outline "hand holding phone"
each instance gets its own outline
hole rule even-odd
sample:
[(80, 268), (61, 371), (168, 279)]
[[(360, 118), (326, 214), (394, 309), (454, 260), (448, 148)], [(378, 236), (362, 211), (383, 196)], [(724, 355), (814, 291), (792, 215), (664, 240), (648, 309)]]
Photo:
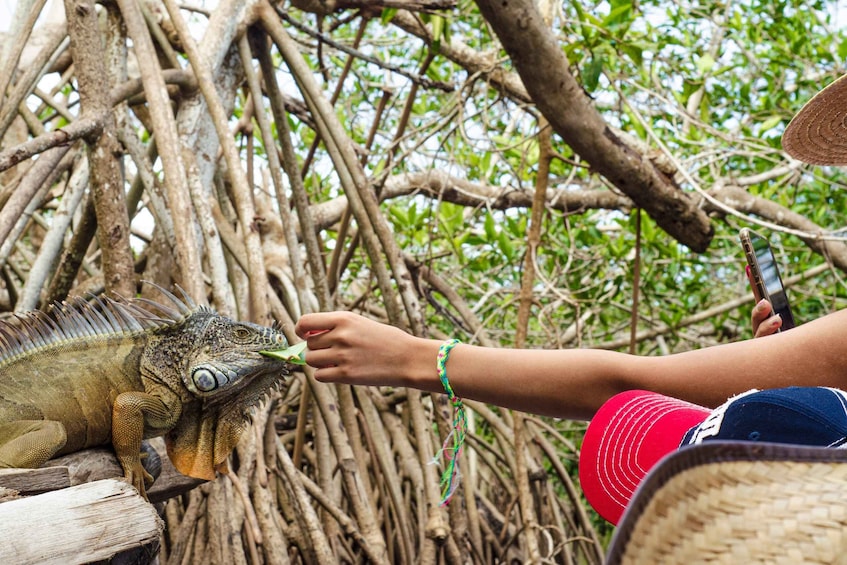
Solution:
[(746, 265), (745, 271), (749, 283), (754, 290), (753, 292), (756, 303), (750, 315), (750, 319), (754, 337), (763, 337), (779, 332), (782, 325), (782, 319), (778, 316), (774, 316), (770, 302), (763, 300), (755, 289), (755, 285), (751, 273), (750, 265)]
[(795, 323), (786, 292), (779, 273), (775, 256), (767, 239), (750, 229), (745, 228), (740, 231), (740, 237), (748, 265), (748, 277), (752, 283), (755, 300), (767, 299), (773, 307), (773, 314), (781, 315), (782, 323), (781, 330), (786, 330), (795, 327)]

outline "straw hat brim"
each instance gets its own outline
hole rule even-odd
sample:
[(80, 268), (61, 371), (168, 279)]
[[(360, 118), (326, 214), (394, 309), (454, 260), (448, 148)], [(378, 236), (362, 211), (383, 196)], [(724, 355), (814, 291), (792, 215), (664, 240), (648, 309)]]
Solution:
[(847, 553), (847, 449), (746, 442), (709, 441), (674, 452), (656, 466), (638, 489), (615, 533), (609, 550), (607, 563), (748, 563), (830, 563), (840, 561)]
[(788, 125), (782, 137), (782, 147), (788, 154), (797, 159), (813, 165), (847, 165), (847, 101), (847, 75), (844, 75), (819, 92), (801, 108)]

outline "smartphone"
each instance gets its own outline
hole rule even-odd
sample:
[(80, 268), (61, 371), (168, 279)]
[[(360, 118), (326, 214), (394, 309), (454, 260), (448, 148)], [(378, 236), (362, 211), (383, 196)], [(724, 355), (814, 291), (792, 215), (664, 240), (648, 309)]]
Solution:
[(765, 298), (772, 304), (773, 314), (779, 314), (782, 320), (781, 330), (786, 330), (795, 327), (795, 321), (789, 304), (788, 297), (780, 276), (775, 256), (767, 239), (753, 230), (745, 228), (740, 231), (740, 237), (748, 265), (749, 278), (753, 287), (754, 296), (758, 300)]

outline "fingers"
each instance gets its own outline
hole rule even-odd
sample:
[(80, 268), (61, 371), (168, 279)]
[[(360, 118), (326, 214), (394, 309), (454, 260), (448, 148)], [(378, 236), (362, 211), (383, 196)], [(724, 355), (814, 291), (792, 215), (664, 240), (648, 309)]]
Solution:
[(319, 313), (305, 314), (300, 318), (294, 328), (295, 332), (300, 338), (305, 339), (317, 334), (331, 330), (337, 325), (338, 313), (334, 312), (328, 312), (326, 313)]
[(769, 301), (763, 299), (756, 304), (751, 314), (751, 319), (754, 336), (756, 338), (774, 334), (781, 328), (782, 320), (780, 316), (773, 314), (772, 307)]
[(328, 339), (324, 344), (320, 339), (323, 335), (329, 336), (332, 332), (322, 332), (319, 337), (309, 338), (308, 343), (313, 343), (305, 353), (305, 360), (308, 365), (316, 370), (312, 373), (316, 380), (323, 383), (357, 384), (357, 377), (360, 373), (359, 368), (364, 365), (359, 358), (358, 350)]
[(754, 333), (755, 334), (762, 323), (770, 317), (772, 316), (772, 307), (768, 300), (760, 299), (754, 307), (751, 313), (751, 320)]
[(295, 326), (295, 333), (306, 341), (305, 362), (316, 370), (314, 376), (319, 382), (333, 382), (349, 384), (378, 385), (394, 382), (402, 366), (408, 359), (409, 334), (399, 328), (373, 320), (351, 312), (340, 311), (303, 315)]
[(305, 352), (305, 360), (308, 365), (317, 369), (335, 366), (339, 364), (338, 352), (328, 347), (324, 347), (316, 346), (317, 347), (307, 349)]
[(295, 327), (295, 333), (306, 341), (307, 347), (304, 358), (307, 364), (316, 369), (314, 376), (319, 382), (339, 382), (349, 372), (350, 356), (350, 350), (356, 346), (350, 343), (351, 327), (357, 319), (356, 315), (346, 312), (323, 312), (303, 315), (298, 321)]
[(782, 318), (777, 314), (768, 318), (755, 329), (754, 337), (759, 338), (774, 334), (782, 327)]
[(355, 380), (349, 379), (347, 375), (336, 367), (330, 366), (316, 369), (313, 374), (315, 379), (319, 382), (324, 383), (355, 384)]
[(761, 297), (758, 291), (753, 278), (750, 266), (747, 265), (745, 271), (748, 280), (752, 289), (757, 302), (752, 311), (751, 316), (751, 321), (754, 337), (762, 337), (776, 333), (783, 323), (779, 315), (773, 315), (772, 306), (768, 300)]

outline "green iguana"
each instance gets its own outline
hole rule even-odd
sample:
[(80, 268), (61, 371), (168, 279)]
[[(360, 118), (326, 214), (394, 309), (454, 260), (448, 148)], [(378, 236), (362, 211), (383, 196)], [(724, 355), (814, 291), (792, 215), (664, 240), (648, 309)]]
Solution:
[(145, 497), (145, 481), (152, 479), (140, 465), (141, 439), (165, 435), (169, 457), (180, 473), (205, 480), (214, 480), (216, 470), (225, 470), (226, 459), (246, 427), (250, 410), (288, 375), (285, 361), (260, 353), (285, 349), (288, 343), (279, 329), (232, 321), (207, 307), (197, 305), (183, 292), (183, 300), (160, 288), (169, 305), (144, 299), (94, 298), (90, 302), (80, 299), (56, 305), (50, 315), (38, 311), (20, 315), (14, 323), (0, 322), (0, 467), (37, 468), (52, 457), (111, 442), (128, 481)]

